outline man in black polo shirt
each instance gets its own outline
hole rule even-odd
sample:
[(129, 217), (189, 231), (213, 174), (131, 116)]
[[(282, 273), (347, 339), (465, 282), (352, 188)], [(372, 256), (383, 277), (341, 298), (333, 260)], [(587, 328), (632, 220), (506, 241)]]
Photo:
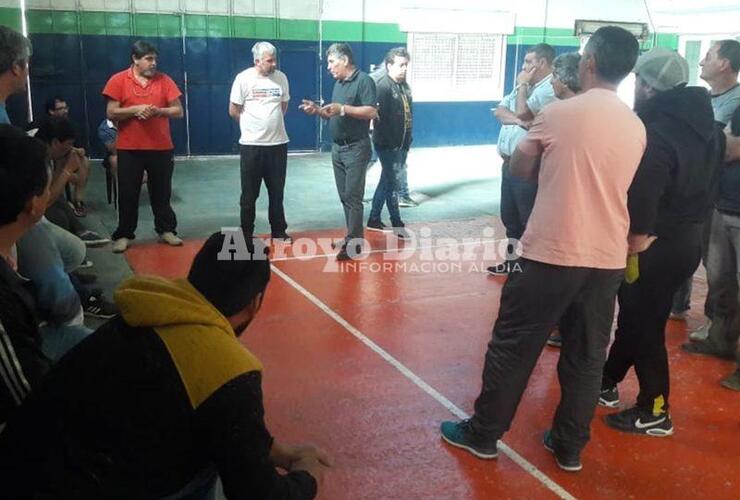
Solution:
[(366, 167), (371, 155), (371, 149), (369, 137), (369, 122), (377, 117), (375, 83), (368, 75), (354, 66), (351, 47), (345, 43), (334, 43), (327, 50), (328, 70), (336, 80), (332, 96), (332, 102), (322, 107), (311, 101), (303, 100), (299, 108), (310, 115), (317, 115), (330, 120), (330, 128), (333, 142), (332, 151), (332, 159), (337, 190), (344, 209), (348, 232), (337, 255), (337, 260), (348, 260), (360, 253), (363, 234), (363, 201)]

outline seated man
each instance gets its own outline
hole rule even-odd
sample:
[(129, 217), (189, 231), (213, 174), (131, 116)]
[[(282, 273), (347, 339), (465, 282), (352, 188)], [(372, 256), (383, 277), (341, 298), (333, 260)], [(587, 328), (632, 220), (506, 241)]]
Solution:
[(18, 238), (37, 223), (43, 215), (49, 196), (49, 175), (45, 161), (46, 153), (44, 145), (35, 139), (28, 137), (21, 130), (3, 123), (0, 127), (0, 149), (3, 153), (0, 157), (0, 340), (0, 375), (0, 432), (8, 418), (49, 369), (50, 362), (41, 351), (41, 341), (33, 298), (27, 289), (27, 282), (15, 270), (14, 246)]
[(107, 244), (111, 239), (103, 237), (92, 231), (85, 228), (76, 218), (72, 210), (64, 200), (64, 192), (68, 184), (75, 183), (88, 162), (83, 152), (73, 147), (76, 132), (69, 119), (57, 117), (51, 117), (41, 123), (36, 133), (35, 137), (47, 144), (49, 153), (53, 168), (53, 173), (50, 204), (47, 210), (46, 216), (51, 222), (76, 235), (88, 246), (97, 246)]
[[(84, 217), (88, 211), (84, 201), (84, 195), (89, 177), (89, 163), (86, 157), (86, 153), (79, 135), (75, 135), (73, 149), (83, 160), (76, 175), (70, 184), (73, 188), (70, 203), (75, 215), (79, 217)], [(42, 123), (52, 117), (69, 119), (69, 112), (70, 108), (66, 100), (60, 96), (54, 96), (46, 100), (45, 107), (46, 115), (39, 120), (35, 120), (27, 125), (26, 129), (30, 135), (35, 135)]]
[[(230, 256), (236, 260), (221, 260), (227, 253), (224, 236), (217, 232), (208, 239), (195, 258), (187, 279), (171, 280), (155, 277), (134, 277), (123, 283), (115, 295), (122, 315), (108, 322), (75, 348), (47, 376), (46, 383), (33, 394), (10, 421), (0, 437), (0, 481), (3, 493), (13, 498), (64, 498), (74, 491), (77, 498), (161, 498), (206, 497), (219, 475), (227, 498), (314, 498), (329, 460), (326, 453), (309, 445), (291, 446), (276, 442), (265, 426), (261, 389), (261, 363), (237, 340), (261, 306), (271, 269), (264, 253)], [(288, 472), (280, 475), (276, 467)]]

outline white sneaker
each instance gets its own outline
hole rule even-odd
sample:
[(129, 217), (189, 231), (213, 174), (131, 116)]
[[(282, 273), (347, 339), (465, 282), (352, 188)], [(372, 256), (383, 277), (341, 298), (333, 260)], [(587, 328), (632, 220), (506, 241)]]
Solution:
[(159, 241), (167, 244), (171, 246), (180, 246), (183, 244), (183, 240), (178, 237), (172, 232), (164, 232), (159, 235)]
[(708, 338), (709, 330), (711, 327), (712, 321), (708, 319), (704, 324), (693, 331), (689, 335), (689, 340), (695, 342), (702, 342)]
[(120, 238), (115, 240), (112, 246), (112, 251), (115, 253), (122, 253), (126, 251), (128, 247), (129, 243), (129, 239), (125, 238)]

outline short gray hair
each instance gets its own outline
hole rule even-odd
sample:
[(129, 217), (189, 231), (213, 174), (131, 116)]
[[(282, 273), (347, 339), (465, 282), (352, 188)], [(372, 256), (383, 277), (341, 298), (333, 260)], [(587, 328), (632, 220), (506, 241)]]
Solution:
[(268, 53), (276, 56), (276, 47), (270, 43), (266, 41), (261, 41), (256, 43), (252, 48), (253, 60), (261, 59), (263, 54)]
[(7, 72), (16, 64), (25, 67), (32, 54), (32, 48), (30, 40), (18, 32), (6, 26), (0, 26), (0, 74)]
[(568, 53), (562, 54), (554, 58), (552, 71), (554, 76), (571, 90), (575, 93), (579, 92), (581, 89), (578, 70), (579, 62), (581, 57), (579, 53), (575, 52)]
[(347, 59), (347, 63), (351, 65), (354, 64), (353, 59), (353, 55), (351, 47), (346, 43), (334, 43), (328, 47), (327, 52), (327, 57), (333, 56), (341, 58), (343, 57)]

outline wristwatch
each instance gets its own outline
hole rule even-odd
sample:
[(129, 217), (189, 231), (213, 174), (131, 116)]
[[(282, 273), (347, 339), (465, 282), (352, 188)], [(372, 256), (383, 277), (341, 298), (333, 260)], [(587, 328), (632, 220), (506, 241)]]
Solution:
[(345, 112), (345, 106), (343, 105), (341, 105), (340, 109), (340, 113), (339, 113), (341, 117), (344, 117), (346, 113)]

